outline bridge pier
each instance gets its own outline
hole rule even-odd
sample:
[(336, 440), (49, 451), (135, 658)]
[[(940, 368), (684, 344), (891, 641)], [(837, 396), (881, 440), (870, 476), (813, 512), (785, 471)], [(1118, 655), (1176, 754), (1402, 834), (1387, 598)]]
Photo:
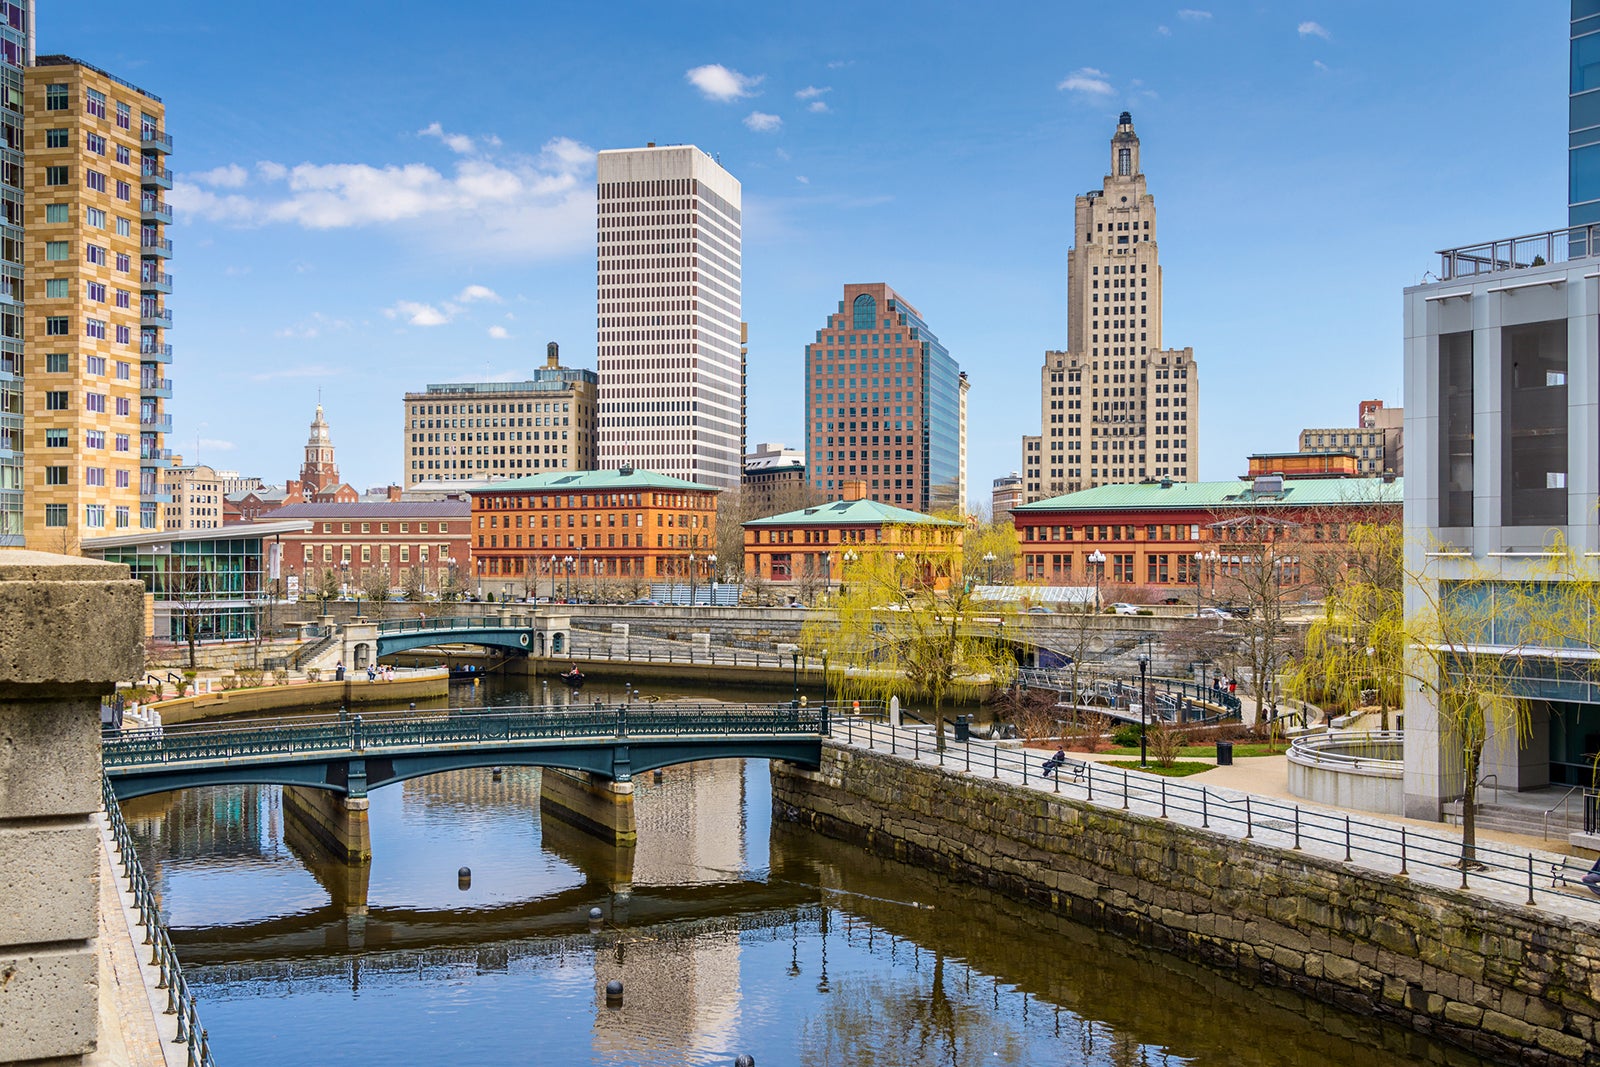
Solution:
[(295, 786), (283, 786), (283, 808), (286, 826), (293, 822), (333, 858), (347, 865), (369, 864), (372, 857), (368, 816), (368, 799), (364, 796), (349, 796), (328, 790)]
[(612, 844), (631, 844), (637, 841), (637, 833), (632, 782), (597, 777), (586, 772), (575, 772), (546, 768), (541, 775), (540, 811), (542, 816), (549, 816)]

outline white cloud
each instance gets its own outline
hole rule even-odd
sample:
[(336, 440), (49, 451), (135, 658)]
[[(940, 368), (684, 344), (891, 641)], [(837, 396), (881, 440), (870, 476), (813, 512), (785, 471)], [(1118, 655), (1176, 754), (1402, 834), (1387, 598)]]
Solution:
[(1084, 67), (1075, 71), (1057, 85), (1058, 90), (1068, 90), (1100, 96), (1108, 96), (1113, 94), (1114, 90), (1109, 81), (1106, 73), (1094, 68)]
[(490, 338), (498, 340), (503, 340), (509, 338), (509, 332), (505, 327), (496, 325), (489, 327), (487, 333)]
[(1314, 21), (1303, 21), (1298, 26), (1298, 32), (1301, 37), (1315, 36), (1327, 40), (1331, 40), (1331, 34), (1325, 27)]
[(775, 132), (782, 126), (782, 117), (772, 114), (764, 113), (759, 111), (753, 111), (742, 121), (748, 128), (757, 132)]
[(225, 188), (241, 188), (248, 180), (248, 172), (239, 164), (229, 164), (211, 170), (187, 175), (187, 179), (199, 184)]
[(854, 65), (855, 60), (836, 60), (830, 61), (826, 64), (828, 69), (839, 69)]
[(1213, 17), (1212, 12), (1203, 10), (1191, 9), (1182, 9), (1177, 12), (1178, 17), (1183, 20), (1191, 22), (1201, 22), (1209, 20)]
[(483, 285), (473, 284), (463, 289), (455, 298), (458, 302), (467, 303), (475, 301), (485, 301), (500, 302), (501, 298), (495, 291)]
[(448, 305), (441, 309), (429, 304), (401, 300), (392, 307), (384, 310), (384, 315), (390, 319), (403, 318), (409, 325), (425, 327), (441, 326), (449, 322), (455, 310)]
[(1321, 72), (1326, 72), (1330, 69), (1325, 63), (1320, 60), (1313, 60), (1313, 68)]
[(198, 217), (248, 228), (287, 223), (314, 230), (396, 225), (408, 237), (421, 237), (446, 252), (460, 255), (493, 254), (524, 260), (565, 254), (593, 244), (593, 149), (568, 137), (549, 140), (536, 155), (492, 152), (459, 159), (445, 172), (428, 164), (302, 163), (291, 167), (268, 161), (255, 164), (254, 182), (223, 192), (190, 179), (178, 181), (169, 197), (177, 206)]
[(807, 100), (819, 97), (831, 91), (832, 86), (826, 87), (809, 86), (794, 93), (796, 99), (801, 100)]
[(333, 318), (320, 312), (313, 312), (308, 318), (298, 323), (275, 331), (275, 336), (288, 339), (309, 340), (320, 336), (325, 332), (348, 329), (351, 324), (346, 320)]
[(461, 134), (450, 134), (445, 132), (440, 123), (436, 121), (416, 133), (420, 136), (430, 136), (439, 138), (444, 145), (459, 154), (468, 154), (474, 151), (474, 143), (471, 137)]
[(796, 177), (796, 181), (801, 184), (809, 185), (810, 180), (807, 176), (797, 175)]
[(790, 153), (780, 147), (780, 148), (775, 149), (775, 154), (778, 160), (788, 162), (791, 158)]
[(828, 113), (830, 109), (826, 102), (819, 100), (815, 100), (808, 105), (808, 110), (813, 113)]
[(199, 448), (206, 451), (219, 451), (228, 452), (236, 449), (235, 443), (227, 440), (220, 439), (200, 438), (197, 443)]
[(719, 64), (708, 64), (686, 71), (685, 78), (701, 92), (706, 98), (721, 102), (728, 102), (753, 95), (755, 88), (764, 79), (764, 75), (748, 76)]
[(1156, 31), (1160, 36), (1170, 37), (1172, 32), (1168, 26), (1163, 24), (1156, 27)]

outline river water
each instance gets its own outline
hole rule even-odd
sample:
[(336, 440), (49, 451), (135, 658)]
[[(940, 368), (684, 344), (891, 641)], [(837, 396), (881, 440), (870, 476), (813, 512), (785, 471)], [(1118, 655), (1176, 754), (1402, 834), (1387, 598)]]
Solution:
[[(1215, 1064), (1266, 1067), (1483, 1062), (1398, 1029), (1270, 987), (1252, 986), (1050, 914), (771, 820), (768, 766), (757, 760), (683, 765), (636, 781), (638, 847), (613, 849), (539, 814), (537, 769), (450, 772), (371, 793), (371, 867), (353, 869), (324, 860), (285, 814), (277, 787), (207, 788), (135, 800), (124, 805), (222, 1067), (412, 1063), (727, 1065), (746, 1052), (762, 1067), (781, 1065)], [(525, 701), (518, 686), (460, 688), (453, 703)], [(604, 989), (612, 978), (625, 983), (621, 1006), (607, 1006)], [(597, 928), (587, 918), (593, 906), (605, 914)]]

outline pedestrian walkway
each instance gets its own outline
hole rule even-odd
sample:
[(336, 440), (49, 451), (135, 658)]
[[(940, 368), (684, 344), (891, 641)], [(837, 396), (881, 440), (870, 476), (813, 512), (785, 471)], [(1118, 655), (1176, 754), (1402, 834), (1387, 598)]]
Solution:
[(1581, 888), (1553, 884), (1552, 869), (1563, 870), (1574, 882), (1590, 865), (1538, 843), (1478, 834), (1477, 866), (1464, 876), (1460, 867), (1461, 839), (1458, 827), (1324, 807), (1287, 796), (1285, 757), (1253, 757), (1182, 780), (1104, 765), (1127, 756), (1068, 754), (1068, 765), (1051, 777), (1040, 774), (1045, 752), (985, 741), (951, 742), (940, 752), (930, 730), (848, 718), (834, 723), (833, 741), (953, 771), (1058, 794), (1103, 808), (1163, 819), (1263, 846), (1348, 864), (1352, 870), (1410, 878), (1413, 883), (1454, 891), (1462, 889), (1505, 904), (1532, 905), (1576, 919), (1600, 923), (1600, 899)]

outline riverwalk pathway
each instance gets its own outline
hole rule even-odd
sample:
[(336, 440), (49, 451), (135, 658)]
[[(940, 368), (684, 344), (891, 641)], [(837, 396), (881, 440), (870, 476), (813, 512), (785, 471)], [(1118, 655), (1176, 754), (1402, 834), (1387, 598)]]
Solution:
[[(1477, 866), (1464, 876), (1460, 868), (1461, 839), (1459, 827), (1325, 807), (1287, 796), (1285, 769), (1279, 757), (1249, 757), (1183, 780), (1107, 766), (1105, 760), (1128, 757), (1072, 753), (1065, 768), (1051, 777), (1040, 774), (1046, 752), (984, 741), (949, 742), (941, 754), (931, 730), (848, 718), (835, 721), (832, 740), (854, 747), (1070, 798), (1106, 810), (1125, 810), (1140, 816), (1161, 818), (1223, 836), (1345, 863), (1355, 872), (1407, 876), (1414, 882), (1454, 891), (1466, 891), (1507, 904), (1527, 905), (1588, 922), (1600, 923), (1600, 899), (1576, 882), (1590, 863), (1549, 849), (1529, 846), (1526, 839), (1480, 831), (1477, 838)], [(1568, 881), (1558, 882), (1551, 872), (1561, 873)]]

